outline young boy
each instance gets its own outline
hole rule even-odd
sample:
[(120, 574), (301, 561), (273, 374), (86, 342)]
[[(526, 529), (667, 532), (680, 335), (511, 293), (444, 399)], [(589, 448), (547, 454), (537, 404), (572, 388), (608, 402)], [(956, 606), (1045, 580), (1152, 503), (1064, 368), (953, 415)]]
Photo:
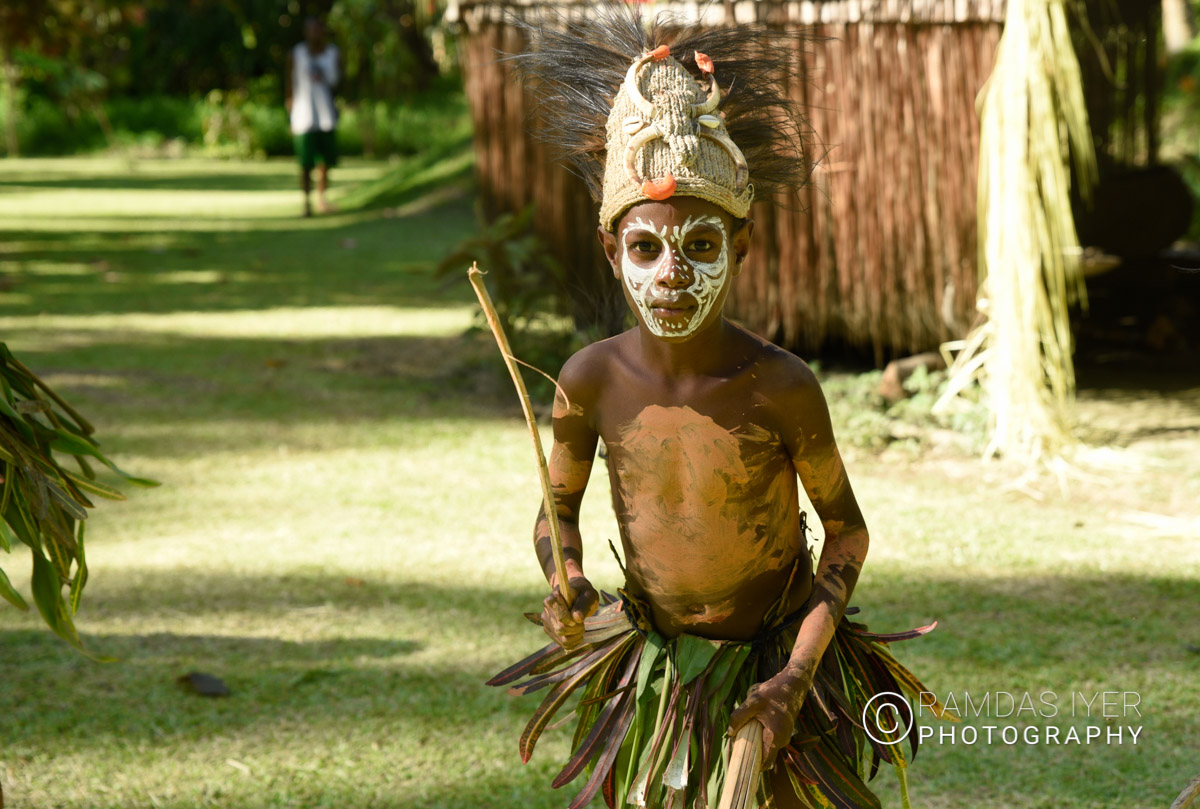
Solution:
[[(536, 31), (540, 48), (528, 69), (541, 78), (588, 91), (580, 76), (558, 74), (563, 63), (592, 64), (597, 85), (618, 72), (624, 76), (598, 103), (606, 114), (604, 151), (594, 186), (600, 189), (600, 241), (638, 324), (633, 329), (580, 350), (562, 369), (555, 403), (550, 472), (573, 600), (568, 604), (559, 591), (544, 512), (535, 526), (535, 548), (552, 590), (539, 619), (554, 644), (494, 679), (496, 685), (530, 675), (517, 693), (553, 687), (521, 741), (526, 759), (544, 723), (573, 689), (584, 688), (574, 755), (554, 786), (567, 782), (590, 764), (593, 776), (572, 807), (585, 804), (602, 784), (610, 806), (716, 804), (721, 784), (721, 740), (751, 721), (762, 724), (763, 797), (784, 808), (812, 805), (822, 797), (843, 806), (879, 805), (852, 765), (870, 749), (891, 763), (895, 734), (874, 746), (851, 734), (874, 690), (898, 692), (907, 674), (870, 635), (842, 620), (868, 549), (868, 532), (838, 451), (821, 387), (805, 362), (728, 321), (722, 313), (726, 297), (750, 250), (755, 223), (747, 217), (754, 187), (799, 180), (799, 155), (783, 178), (764, 176), (789, 141), (791, 106), (762, 81), (730, 96), (721, 115), (722, 87), (715, 74), (727, 60), (735, 89), (741, 75), (768, 76), (770, 64), (744, 31), (680, 34), (669, 50), (628, 11), (601, 10), (598, 21), (560, 34)], [(621, 600), (605, 604), (586, 574), (577, 518), (600, 438), (604, 440), (627, 577)], [(826, 540), (814, 572), (799, 507), (798, 478), (822, 523)], [(843, 677), (831, 643), (841, 631), (841, 654), (863, 658), (861, 683)], [(632, 55), (598, 54), (585, 43), (627, 41)], [(738, 134), (759, 147), (749, 161), (738, 145)], [(821, 670), (822, 693), (807, 701)], [(826, 762), (840, 750), (847, 762)], [(580, 123), (557, 121), (558, 131)]]
[(285, 101), (295, 142), (296, 153), (301, 169), (301, 187), (304, 198), (304, 217), (313, 215), (310, 199), (312, 170), (319, 164), (317, 192), (319, 210), (324, 214), (333, 211), (326, 198), (330, 170), (337, 165), (336, 130), (338, 115), (334, 92), (341, 76), (340, 53), (335, 44), (328, 42), (324, 23), (318, 17), (307, 17), (304, 24), (304, 40), (294, 46), (288, 57), (285, 79)]

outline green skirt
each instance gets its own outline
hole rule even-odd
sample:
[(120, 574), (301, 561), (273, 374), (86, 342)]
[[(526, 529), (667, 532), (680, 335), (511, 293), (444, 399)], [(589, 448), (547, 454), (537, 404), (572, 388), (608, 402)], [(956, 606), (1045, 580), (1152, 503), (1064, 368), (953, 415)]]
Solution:
[[(750, 642), (716, 641), (685, 634), (668, 640), (652, 628), (646, 605), (622, 592), (619, 599), (605, 593), (601, 608), (585, 622), (584, 644), (569, 652), (552, 643), (493, 677), (488, 685), (510, 685), (509, 692), (518, 695), (549, 689), (521, 736), (518, 746), (523, 763), (530, 759), (537, 740), (559, 710), (577, 693), (572, 754), (551, 786), (560, 787), (587, 773), (586, 782), (569, 807), (581, 809), (600, 791), (608, 807), (663, 807), (667, 809), (704, 809), (718, 802), (729, 758), (728, 718), (753, 685), (773, 677), (788, 662), (802, 610), (785, 616), (782, 597), (767, 616), (764, 632)], [(814, 682), (796, 722), (793, 738), (777, 759), (800, 799), (810, 806), (856, 809), (881, 805), (867, 784), (883, 761), (894, 766), (905, 790), (904, 768), (919, 746), (913, 706), (928, 689), (887, 651), (886, 644), (926, 634), (937, 624), (887, 636), (868, 632), (865, 626), (843, 618), (819, 665)], [(774, 805), (769, 780), (760, 778), (759, 806)], [(942, 705), (922, 705), (940, 717)]]

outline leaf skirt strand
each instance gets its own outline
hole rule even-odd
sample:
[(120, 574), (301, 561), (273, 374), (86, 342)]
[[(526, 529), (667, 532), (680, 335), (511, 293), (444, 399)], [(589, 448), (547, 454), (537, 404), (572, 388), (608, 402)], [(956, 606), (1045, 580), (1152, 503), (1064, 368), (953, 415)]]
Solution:
[[(715, 807), (730, 766), (729, 716), (753, 685), (772, 677), (786, 664), (795, 636), (796, 615), (782, 616), (773, 608), (765, 631), (753, 641), (716, 641), (685, 634), (667, 640), (650, 625), (647, 605), (623, 592), (619, 599), (605, 593), (600, 610), (585, 621), (584, 645), (568, 653), (552, 643), (493, 677), (488, 685), (506, 685), (516, 695), (549, 689), (521, 736), (519, 753), (527, 763), (541, 734), (558, 711), (578, 692), (571, 757), (551, 784), (555, 789), (588, 775), (569, 807), (582, 809), (600, 792), (608, 807), (663, 807), (667, 809), (709, 809)], [(876, 634), (844, 617), (820, 664), (811, 690), (797, 719), (795, 735), (779, 757), (779, 764), (805, 806), (856, 809), (881, 806), (868, 784), (883, 762), (903, 770), (919, 748), (916, 717), (908, 706), (917, 705), (944, 719), (942, 705), (919, 701), (929, 690), (888, 652), (886, 644), (926, 635), (936, 624), (901, 633)], [(775, 804), (768, 779), (755, 779), (747, 798), (765, 807)], [(863, 728), (864, 710), (870, 720), (883, 708), (888, 720)]]

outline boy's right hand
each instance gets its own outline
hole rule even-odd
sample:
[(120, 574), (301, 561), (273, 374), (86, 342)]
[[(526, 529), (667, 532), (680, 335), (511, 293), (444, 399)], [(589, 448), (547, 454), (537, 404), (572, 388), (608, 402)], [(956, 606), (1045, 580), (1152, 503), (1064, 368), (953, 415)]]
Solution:
[(541, 616), (543, 629), (550, 638), (568, 651), (578, 647), (583, 641), (584, 619), (597, 611), (599, 599), (598, 594), (585, 576), (573, 576), (568, 579), (575, 599), (571, 605), (567, 605), (557, 586), (545, 600)]

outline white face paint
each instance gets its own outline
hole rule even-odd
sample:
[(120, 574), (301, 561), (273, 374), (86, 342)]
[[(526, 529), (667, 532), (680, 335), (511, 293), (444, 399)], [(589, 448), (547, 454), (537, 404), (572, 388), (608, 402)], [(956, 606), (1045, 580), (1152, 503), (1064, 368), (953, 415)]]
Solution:
[[(691, 335), (703, 323), (718, 298), (728, 273), (728, 240), (724, 224), (719, 216), (688, 217), (681, 226), (659, 228), (638, 218), (622, 231), (622, 278), (648, 329), (655, 335), (666, 337)], [(691, 231), (701, 225), (711, 226), (720, 233), (720, 246), (717, 258), (709, 263), (688, 258), (685, 251)], [(642, 230), (657, 236), (662, 248), (657, 260), (649, 266), (640, 266), (631, 256), (631, 245), (627, 243), (627, 236), (631, 230)], [(690, 270), (692, 279), (686, 288), (679, 288), (672, 274)], [(666, 284), (660, 287), (654, 283), (670, 258), (674, 258)]]

